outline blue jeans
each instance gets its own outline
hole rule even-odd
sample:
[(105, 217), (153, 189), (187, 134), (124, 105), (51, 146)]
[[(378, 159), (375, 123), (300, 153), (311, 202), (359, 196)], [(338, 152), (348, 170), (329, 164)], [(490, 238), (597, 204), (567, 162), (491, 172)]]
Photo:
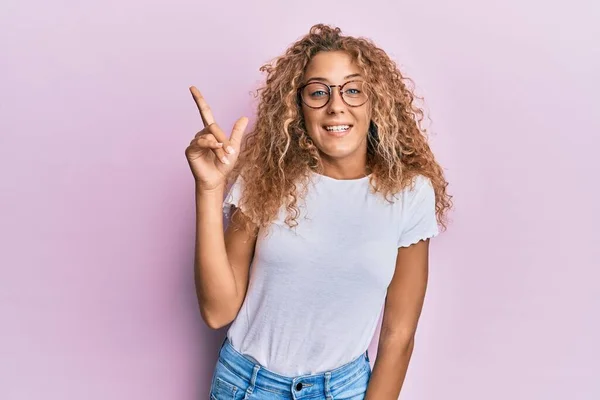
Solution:
[(293, 377), (288, 377), (280, 375), (268, 370), (248, 357), (239, 353), (226, 338), (219, 352), (219, 357), (213, 374), (210, 392), (210, 400), (282, 400), (287, 399), (294, 400), (298, 399), (313, 400), (360, 400), (364, 399), (368, 383), (371, 376), (371, 367), (369, 363), (368, 351), (356, 359), (333, 370), (320, 373)]

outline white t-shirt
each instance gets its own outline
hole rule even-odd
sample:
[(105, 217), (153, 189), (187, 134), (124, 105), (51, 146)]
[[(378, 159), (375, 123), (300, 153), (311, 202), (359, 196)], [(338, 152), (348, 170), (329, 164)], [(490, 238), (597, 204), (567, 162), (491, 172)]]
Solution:
[[(374, 334), (384, 303), (387, 289), (394, 272), (398, 246), (407, 246), (438, 234), (435, 210), (435, 196), (430, 180), (420, 175), (416, 177), (414, 189), (406, 188), (396, 195), (397, 201), (390, 203), (381, 195), (370, 192), (369, 177), (351, 180), (339, 180), (313, 173), (305, 201), (299, 201), (300, 213), (297, 227), (291, 228), (285, 224), (286, 211), (283, 207), (267, 233), (259, 231), (252, 263), (247, 294), (239, 312), (229, 328), (227, 335), (235, 349), (251, 358), (269, 370), (288, 377), (322, 372), (333, 369), (353, 360), (366, 351)], [(225, 206), (233, 204), (244, 210), (244, 205), (239, 203), (242, 192), (242, 185), (239, 179), (233, 186), (225, 200)]]

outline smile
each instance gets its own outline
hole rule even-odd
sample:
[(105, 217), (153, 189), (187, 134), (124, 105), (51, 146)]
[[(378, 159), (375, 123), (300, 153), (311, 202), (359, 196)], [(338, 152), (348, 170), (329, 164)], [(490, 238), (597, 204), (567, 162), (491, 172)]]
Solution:
[(350, 129), (350, 125), (336, 125), (334, 126), (326, 126), (325, 129), (329, 131), (338, 132), (342, 132), (346, 131)]
[(329, 134), (333, 136), (340, 137), (344, 136), (351, 130), (352, 126), (353, 125), (328, 125), (323, 127), (328, 133)]

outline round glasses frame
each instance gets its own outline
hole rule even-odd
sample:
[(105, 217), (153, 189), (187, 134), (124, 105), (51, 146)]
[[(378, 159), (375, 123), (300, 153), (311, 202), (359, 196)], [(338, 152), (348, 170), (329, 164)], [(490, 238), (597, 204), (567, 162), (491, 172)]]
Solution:
[[(342, 100), (347, 106), (352, 107), (359, 107), (365, 104), (369, 99), (368, 95), (364, 94), (366, 95), (365, 101), (360, 104), (356, 105), (352, 105), (348, 103), (344, 97), (343, 87), (347, 85), (347, 84), (359, 82), (363, 84), (363, 88), (366, 82), (358, 80), (352, 80), (354, 81), (349, 81), (341, 85), (328, 85), (322, 82), (310, 82), (301, 86), (298, 90), (298, 95), (301, 101), (308, 107), (314, 109), (319, 109), (325, 107), (331, 101), (333, 88), (337, 87), (339, 88), (340, 96)], [(328, 98), (326, 102), (321, 106), (315, 107), (308, 104), (304, 99), (302, 95), (303, 90), (308, 86), (316, 83), (320, 84), (328, 88)]]

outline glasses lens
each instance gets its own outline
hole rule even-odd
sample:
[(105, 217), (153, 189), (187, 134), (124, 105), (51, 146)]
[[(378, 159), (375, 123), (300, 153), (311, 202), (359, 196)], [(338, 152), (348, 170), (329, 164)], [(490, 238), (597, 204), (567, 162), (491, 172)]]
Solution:
[(324, 84), (314, 82), (316, 83), (311, 83), (304, 87), (301, 93), (302, 99), (309, 107), (319, 107), (323, 106), (328, 102), (329, 98), (329, 88)]
[(364, 82), (360, 81), (352, 81), (345, 84), (342, 88), (343, 98), (345, 102), (352, 106), (359, 106), (363, 104), (367, 101), (367, 94), (364, 87)]

